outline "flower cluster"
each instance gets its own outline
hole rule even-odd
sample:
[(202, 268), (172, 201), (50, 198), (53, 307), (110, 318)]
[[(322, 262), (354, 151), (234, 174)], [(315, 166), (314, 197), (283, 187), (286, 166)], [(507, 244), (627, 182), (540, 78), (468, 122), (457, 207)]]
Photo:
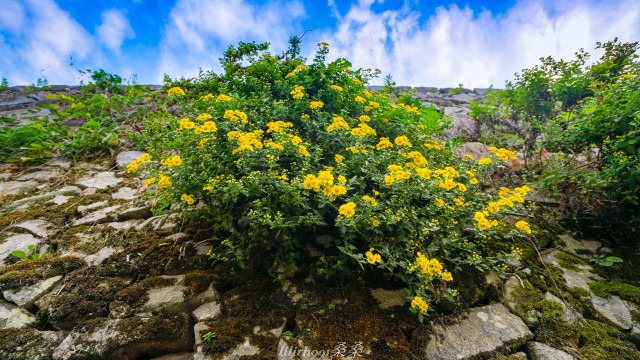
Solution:
[(180, 156), (178, 155), (174, 155), (176, 156), (169, 157), (162, 160), (161, 160), (160, 164), (165, 166), (169, 168), (180, 165), (182, 164), (182, 160)]
[(171, 87), (167, 92), (167, 93), (169, 96), (176, 95), (185, 96), (185, 94), (184, 90), (179, 87)]
[(398, 181), (403, 180), (409, 179), (411, 176), (410, 172), (403, 170), (402, 166), (394, 164), (388, 166), (389, 174), (385, 176), (384, 181), (389, 186)]
[(256, 148), (260, 149), (263, 148), (263, 144), (260, 138), (264, 132), (261, 130), (255, 130), (250, 132), (231, 131), (227, 133), (227, 139), (237, 142), (238, 147), (232, 151), (232, 155), (243, 151), (252, 151)]
[(422, 314), (424, 314), (428, 312), (429, 306), (427, 302), (421, 297), (419, 296), (415, 296), (411, 302), (411, 307), (417, 309)]
[(127, 172), (128, 173), (134, 172), (138, 170), (138, 168), (141, 164), (151, 161), (150, 157), (148, 153), (145, 153), (137, 159), (130, 163), (126, 166)]
[(453, 279), (452, 275), (449, 271), (445, 270), (443, 266), (440, 261), (435, 258), (429, 259), (420, 252), (417, 252), (416, 259), (408, 271), (412, 272), (416, 270), (416, 269), (420, 269), (420, 274), (427, 275), (430, 281), (437, 277), (445, 281), (452, 281)]
[(366, 258), (368, 263), (371, 264), (381, 263), (382, 261), (381, 255), (379, 254), (374, 254), (374, 248), (370, 248), (365, 254)]
[(243, 125), (248, 123), (248, 119), (247, 114), (243, 112), (238, 110), (226, 110), (224, 114), (223, 118), (228, 119), (234, 122), (240, 121)]
[(293, 97), (295, 99), (302, 99), (304, 96), (304, 87), (299, 85), (296, 85), (292, 91), (290, 93)]

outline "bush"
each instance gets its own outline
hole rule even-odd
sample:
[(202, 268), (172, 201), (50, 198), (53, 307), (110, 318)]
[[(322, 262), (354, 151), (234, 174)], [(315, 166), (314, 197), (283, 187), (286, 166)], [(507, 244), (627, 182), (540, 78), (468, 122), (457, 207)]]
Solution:
[(591, 65), (587, 65), (589, 54), (581, 50), (572, 61), (555, 60), (550, 57), (541, 59), (541, 64), (524, 70), (502, 90), (488, 96), (485, 102), (472, 104), (471, 115), (489, 131), (482, 135), (486, 138), (499, 139), (521, 148), (527, 167), (538, 181), (538, 185), (562, 196), (568, 213), (588, 212), (595, 214), (603, 211), (607, 203), (638, 208), (640, 197), (640, 77), (640, 66), (637, 60), (638, 43), (621, 43), (616, 40), (597, 44), (596, 49), (603, 51), (603, 55)]
[[(421, 317), (428, 311), (428, 303), (455, 296), (455, 291), (449, 287), (463, 266), (470, 265), (482, 270), (494, 269), (502, 273), (507, 269), (505, 262), (515, 257), (520, 249), (512, 249), (513, 239), (528, 236), (532, 230), (527, 222), (506, 216), (510, 208), (520, 206), (529, 188), (502, 189), (498, 196), (481, 193), (479, 182), (494, 165), (514, 157), (511, 151), (493, 148), (491, 157), (476, 160), (470, 155), (457, 159), (451, 145), (437, 140), (444, 127), (436, 109), (423, 107), (418, 103), (403, 103), (404, 96), (392, 103), (388, 94), (368, 92), (363, 84), (378, 73), (374, 70), (352, 70), (349, 61), (340, 59), (327, 63), (328, 44), (321, 43), (312, 63), (307, 65), (299, 55), (298, 41), (294, 38), (288, 51), (278, 57), (268, 53), (268, 44), (242, 44), (230, 47), (221, 61), (224, 74), (202, 73), (195, 79), (165, 80), (169, 105), (178, 116), (148, 118), (143, 136), (148, 145), (148, 153), (130, 165), (128, 172), (142, 170), (147, 174), (146, 185), (156, 199), (156, 211), (181, 209), (203, 209), (217, 223), (216, 230), (223, 234), (223, 242), (241, 265), (248, 259), (271, 257), (273, 272), (291, 276), (304, 247), (312, 242), (316, 233), (336, 235), (336, 241), (327, 245), (326, 253), (338, 252), (366, 269), (382, 269), (404, 281), (412, 299), (412, 309)], [(334, 271), (342, 269), (324, 259), (324, 265)], [(500, 239), (508, 240), (502, 248), (494, 243)]]

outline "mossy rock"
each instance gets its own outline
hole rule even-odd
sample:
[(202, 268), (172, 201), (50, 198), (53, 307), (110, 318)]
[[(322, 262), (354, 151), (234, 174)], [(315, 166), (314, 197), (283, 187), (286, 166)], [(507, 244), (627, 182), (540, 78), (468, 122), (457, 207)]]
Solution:
[(47, 331), (41, 331), (34, 329), (5, 329), (0, 331), (0, 358), (4, 360), (22, 360), (26, 359), (35, 360), (45, 360), (52, 359), (52, 354), (54, 350), (63, 340), (65, 335), (61, 332)]
[(636, 304), (640, 305), (640, 287), (634, 286), (626, 283), (615, 281), (596, 281), (588, 284), (591, 291), (596, 295), (600, 297), (607, 298), (611, 297), (612, 295), (616, 295), (623, 299), (630, 301)]
[(593, 320), (586, 320), (579, 328), (580, 336), (580, 347), (579, 351), (584, 359), (595, 360), (608, 360), (612, 359), (631, 360), (640, 360), (640, 352), (631, 342), (627, 341), (627, 335), (622, 333), (612, 326)]

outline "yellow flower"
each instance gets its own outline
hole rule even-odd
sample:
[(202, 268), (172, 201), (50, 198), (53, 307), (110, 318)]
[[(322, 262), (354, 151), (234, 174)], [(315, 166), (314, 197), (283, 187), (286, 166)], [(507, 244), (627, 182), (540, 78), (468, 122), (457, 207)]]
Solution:
[(182, 164), (182, 160), (180, 156), (178, 155), (174, 155), (176, 156), (171, 157), (161, 160), (161, 164), (168, 167), (169, 168), (180, 165)]
[(352, 218), (355, 214), (355, 210), (356, 204), (353, 202), (349, 202), (347, 203), (342, 205), (339, 209), (339, 214), (347, 218)]
[(304, 87), (299, 85), (296, 85), (292, 91), (290, 93), (293, 97), (295, 99), (302, 99), (304, 96)]
[(470, 160), (474, 160), (474, 157), (472, 155), (468, 154), (464, 154), (464, 157)]
[(195, 201), (193, 197), (193, 196), (186, 194), (182, 194), (181, 199), (181, 200), (186, 202), (190, 205), (192, 205)]
[(461, 183), (459, 183), (457, 184), (459, 191), (464, 192), (466, 192), (467, 189), (465, 185)]
[(150, 161), (150, 157), (148, 153), (144, 153), (143, 155), (126, 166), (127, 170), (127, 173), (129, 173), (137, 171), (138, 167), (142, 164)]
[(242, 124), (246, 124), (248, 123), (248, 119), (247, 114), (243, 112), (238, 110), (226, 110), (224, 115), (223, 118), (228, 119), (235, 122), (240, 120)]
[(302, 141), (302, 139), (298, 136), (292, 136), (291, 138), (291, 142), (293, 145), (297, 145), (301, 143)]
[(339, 86), (335, 85), (330, 85), (329, 87), (333, 90), (340, 92), (344, 91), (343, 90), (343, 88)]
[(213, 185), (207, 185), (203, 187), (203, 190), (206, 191), (211, 191), (215, 188), (214, 187)]
[(342, 175), (338, 176), (338, 182), (342, 184), (346, 183), (347, 181), (346, 177)]
[(147, 186), (147, 187), (155, 183), (156, 182), (156, 178), (154, 177), (152, 177), (146, 180), (145, 181), (145, 186)]
[(425, 179), (429, 179), (431, 176), (432, 172), (430, 169), (426, 168), (416, 168), (415, 170), (418, 176), (419, 176)]
[(301, 115), (301, 119), (305, 119), (305, 120), (310, 118), (310, 115), (306, 114), (302, 114), (304, 115)]
[(411, 303), (411, 307), (414, 308), (418, 308), (420, 312), (420, 313), (425, 314), (428, 310), (429, 306), (423, 298), (419, 296), (415, 296)]
[(309, 103), (310, 109), (322, 108), (324, 105), (325, 104), (321, 101), (312, 101)]
[(368, 251), (367, 251), (365, 255), (366, 255), (367, 261), (370, 264), (374, 264), (382, 262), (380, 254), (375, 254), (373, 253), (374, 249), (372, 248)]
[(206, 121), (202, 126), (197, 128), (194, 132), (195, 134), (199, 134), (205, 132), (216, 132), (218, 129), (216, 125), (213, 121)]
[(158, 187), (160, 188), (164, 188), (168, 187), (172, 185), (172, 183), (169, 178), (165, 175), (164, 174), (160, 174), (160, 178), (158, 182)]
[(339, 154), (335, 154), (335, 158), (334, 156), (336, 162), (341, 165), (344, 165), (344, 161), (345, 157), (343, 155)]
[(305, 179), (303, 185), (304, 189), (310, 190), (314, 190), (316, 188), (317, 184), (317, 179), (315, 175), (313, 174), (308, 174)]
[(339, 116), (334, 116), (332, 120), (332, 124), (331, 124), (325, 128), (327, 132), (331, 132), (340, 128), (342, 128), (345, 130), (350, 130), (350, 128), (349, 124), (345, 121), (343, 117)]
[(356, 96), (354, 100), (359, 103), (366, 103), (366, 99), (364, 97), (360, 96)]
[(209, 141), (209, 138), (204, 138), (200, 140), (197, 145), (197, 148), (203, 148), (205, 144)]
[(301, 145), (301, 146), (298, 147), (298, 152), (304, 156), (309, 157), (310, 155), (306, 147)]
[(202, 101), (206, 101), (209, 100), (213, 98), (213, 95), (210, 93), (200, 97), (201, 102)]
[(370, 103), (369, 101), (369, 106), (371, 106), (373, 108), (379, 109), (380, 107), (379, 103), (372, 101)]
[(373, 198), (367, 195), (365, 195), (361, 198), (365, 201), (368, 202), (371, 206), (375, 206), (377, 205), (377, 201)]
[(371, 135), (375, 136), (377, 134), (375, 130), (366, 124), (367, 123), (361, 122), (357, 128), (352, 129), (351, 134), (355, 136), (362, 136)]
[(444, 270), (442, 274), (442, 279), (447, 282), (449, 282), (453, 281), (453, 279), (452, 274), (448, 271)]
[(231, 101), (232, 99), (232, 98), (226, 95), (222, 94), (221, 94), (217, 96), (216, 100), (219, 101)]
[(195, 123), (191, 121), (187, 118), (183, 118), (180, 122), (180, 130), (186, 129), (190, 129), (194, 127), (195, 125)]
[(174, 95), (178, 95), (185, 96), (185, 92), (179, 87), (171, 87), (167, 92), (167, 93), (169, 96)]
[(271, 122), (270, 122), (266, 124), (268, 128), (266, 132), (269, 133), (281, 133), (287, 128), (291, 128), (295, 125), (294, 124), (290, 122), (286, 122), (279, 120)]
[(373, 227), (378, 227), (380, 224), (377, 218), (371, 218), (370, 221)]
[(444, 200), (440, 199), (442, 198), (438, 198), (436, 199), (436, 203), (439, 207), (443, 207), (445, 204)]
[(439, 187), (443, 188), (448, 191), (455, 187), (456, 187), (456, 183), (451, 179), (449, 178), (439, 184)]
[(529, 224), (525, 221), (522, 220), (517, 222), (516, 221), (515, 225), (517, 228), (527, 233), (527, 234), (531, 234), (531, 232), (532, 232)]
[(478, 179), (476, 178), (472, 178), (469, 180), (470, 184), (474, 185), (478, 183)]
[(403, 136), (400, 136), (396, 137), (394, 141), (396, 145), (401, 146), (412, 147), (412, 145), (407, 136), (401, 135)]
[(359, 118), (360, 121), (363, 122), (367, 122), (371, 121), (371, 117), (370, 117), (367, 115), (361, 115)]
[(382, 137), (376, 146), (376, 149), (379, 150), (387, 148), (393, 147), (393, 145), (387, 137)]
[(490, 158), (484, 157), (478, 161), (479, 166), (480, 165), (488, 165), (492, 163), (492, 160)]

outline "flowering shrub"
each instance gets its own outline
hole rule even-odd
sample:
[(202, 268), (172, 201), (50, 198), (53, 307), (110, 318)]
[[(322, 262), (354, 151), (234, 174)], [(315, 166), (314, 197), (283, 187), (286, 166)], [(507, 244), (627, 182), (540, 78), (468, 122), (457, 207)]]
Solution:
[(506, 218), (505, 213), (522, 202), (529, 188), (502, 189), (498, 195), (482, 194), (478, 181), (493, 166), (516, 156), (507, 149), (494, 149), (487, 159), (456, 158), (450, 144), (436, 140), (442, 129), (441, 123), (432, 121), (439, 113), (418, 104), (393, 103), (387, 94), (367, 91), (364, 84), (378, 72), (371, 70), (352, 70), (349, 62), (342, 58), (327, 64), (328, 44), (321, 42), (313, 63), (306, 65), (298, 53), (297, 42), (292, 38), (290, 51), (279, 57), (268, 54), (266, 44), (241, 44), (238, 48), (230, 47), (222, 61), (225, 74), (207, 74), (191, 80), (167, 81), (168, 102), (179, 107), (179, 116), (149, 121), (145, 126), (149, 153), (131, 165), (127, 171), (144, 170), (148, 176), (146, 184), (155, 195), (159, 209), (171, 207), (205, 208), (226, 233), (225, 245), (242, 251), (232, 252), (239, 257), (248, 257), (251, 253), (270, 254), (274, 259), (274, 269), (290, 269), (316, 230), (340, 235), (327, 251), (338, 250), (367, 269), (377, 268), (389, 272), (405, 282), (411, 295), (413, 311), (422, 318), (429, 308), (428, 303), (456, 295), (450, 288), (462, 266), (471, 265), (481, 270), (494, 269), (502, 273), (515, 252), (499, 252), (490, 245), (494, 239), (527, 236), (532, 230), (524, 220)]

